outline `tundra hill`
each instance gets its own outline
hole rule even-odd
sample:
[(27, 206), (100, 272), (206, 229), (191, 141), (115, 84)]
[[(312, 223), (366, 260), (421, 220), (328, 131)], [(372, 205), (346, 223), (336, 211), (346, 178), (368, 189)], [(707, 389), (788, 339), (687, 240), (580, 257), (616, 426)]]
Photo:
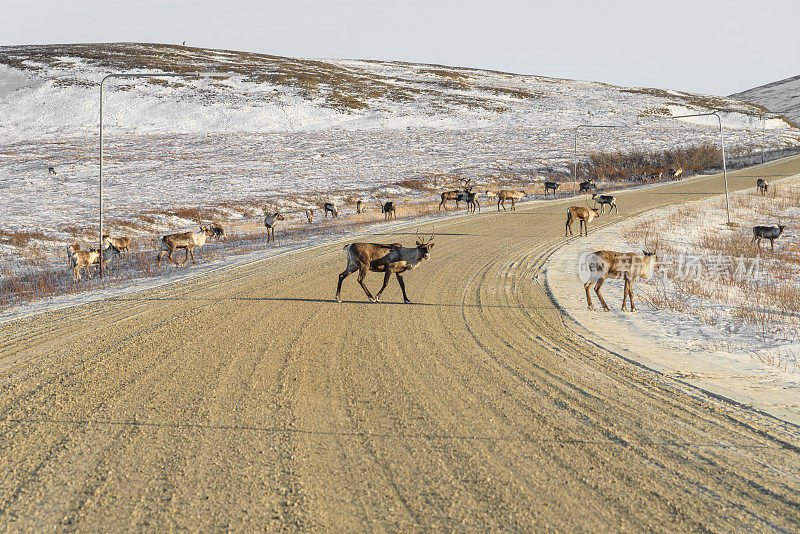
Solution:
[(759, 86), (730, 96), (730, 97), (761, 106), (767, 109), (784, 115), (795, 123), (800, 123), (800, 75)]
[[(116, 43), (0, 47), (0, 116), (4, 117), (5, 135), (14, 138), (34, 138), (50, 135), (82, 135), (94, 133), (98, 123), (98, 85), (105, 74), (124, 72), (201, 72), (202, 78), (128, 78), (106, 82), (106, 108), (109, 127), (131, 132), (235, 132), (295, 131), (340, 128), (348, 130), (424, 128), (447, 129), (482, 128), (571, 128), (586, 121), (631, 124), (654, 116), (711, 111), (723, 112), (727, 127), (748, 128), (760, 121), (765, 108), (735, 99), (653, 88), (625, 88), (596, 82), (578, 81), (436, 65), (375, 61), (297, 59), (245, 52), (158, 44)], [(789, 122), (777, 118), (766, 125), (773, 129), (793, 129)]]

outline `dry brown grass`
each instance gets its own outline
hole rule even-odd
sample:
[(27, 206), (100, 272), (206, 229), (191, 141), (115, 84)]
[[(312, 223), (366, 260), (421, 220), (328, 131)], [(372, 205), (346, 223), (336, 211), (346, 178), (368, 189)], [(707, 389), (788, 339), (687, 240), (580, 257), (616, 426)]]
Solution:
[[(771, 186), (769, 196), (763, 198), (752, 191), (738, 193), (731, 196), (731, 205), (738, 218), (749, 217), (746, 221), (733, 226), (714, 229), (700, 235), (696, 242), (690, 244), (661, 239), (659, 243), (659, 258), (675, 258), (688, 250), (692, 253), (701, 255), (703, 261), (711, 261), (715, 258), (733, 258), (722, 275), (713, 276), (711, 270), (702, 270), (700, 279), (681, 279), (671, 265), (667, 271), (668, 285), (661, 279), (653, 279), (645, 299), (658, 309), (666, 309), (694, 316), (702, 323), (712, 325), (721, 320), (720, 315), (711, 311), (720, 306), (729, 310), (732, 317), (745, 325), (754, 326), (766, 338), (778, 332), (785, 336), (796, 338), (800, 332), (800, 286), (797, 282), (800, 271), (800, 246), (785, 235), (777, 240), (775, 252), (771, 252), (768, 243), (760, 250), (751, 240), (750, 227), (779, 216), (791, 229), (800, 226), (800, 220), (786, 216), (787, 209), (800, 205), (800, 186), (784, 183)], [(699, 219), (702, 206), (694, 204), (680, 207), (667, 217), (645, 221), (627, 230), (623, 236), (630, 242), (642, 243), (646, 238), (652, 242), (660, 236), (675, 235), (675, 229), (683, 228)], [(751, 268), (755, 265), (759, 271), (744, 271), (743, 266)]]
[(17, 231), (13, 230), (4, 230), (0, 229), (0, 243), (5, 243), (22, 249), (31, 247), (34, 241), (45, 241), (49, 240), (48, 236), (41, 231), (37, 230), (21, 230)]

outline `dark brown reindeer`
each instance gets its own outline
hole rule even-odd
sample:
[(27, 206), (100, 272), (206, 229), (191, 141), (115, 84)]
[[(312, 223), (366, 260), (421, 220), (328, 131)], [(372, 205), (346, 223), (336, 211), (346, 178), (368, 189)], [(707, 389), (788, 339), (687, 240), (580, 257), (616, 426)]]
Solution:
[(757, 187), (758, 193), (764, 196), (766, 195), (769, 185), (763, 178), (758, 178), (757, 181)]
[(769, 240), (771, 245), (771, 251), (774, 252), (774, 240), (781, 236), (785, 228), (785, 225), (779, 225), (775, 226), (755, 226), (753, 229), (753, 237), (752, 242), (756, 242), (760, 253), (761, 248), (760, 243), (762, 238)]
[[(344, 249), (347, 255), (347, 267), (339, 276), (335, 301), (341, 302), (340, 293), (343, 280), (353, 272), (358, 271), (358, 281), (371, 302), (380, 302), (380, 297), (387, 285), (392, 273), (395, 274), (403, 294), (404, 302), (411, 303), (407, 296), (402, 273), (407, 270), (416, 268), (422, 261), (430, 257), (430, 250), (433, 246), (433, 233), (427, 242), (420, 238), (418, 232), (416, 247), (404, 247), (399, 243), (392, 244), (354, 243), (345, 246)], [(384, 272), (384, 279), (382, 287), (374, 297), (365, 285), (364, 281), (367, 271)]]
[(552, 191), (554, 197), (556, 196), (557, 188), (558, 190), (560, 184), (556, 182), (549, 181), (545, 181), (544, 183), (545, 191), (545, 196), (549, 195), (548, 194), (548, 191)]
[(378, 201), (380, 209), (384, 215), (385, 220), (389, 219), (393, 217), (396, 219), (396, 207), (394, 202), (387, 200), (385, 203)]
[(470, 186), (471, 179), (461, 178), (459, 181), (464, 189), (460, 189), (447, 191), (441, 193), (441, 200), (439, 204), (439, 211), (443, 206), (446, 212), (447, 211), (446, 202), (449, 200), (455, 201), (457, 210), (460, 202), (464, 201), (465, 197), (464, 194), (470, 192), (474, 186)]
[(210, 228), (214, 234), (215, 239), (219, 240), (220, 239), (228, 239), (224, 228), (221, 224), (216, 222), (211, 223)]

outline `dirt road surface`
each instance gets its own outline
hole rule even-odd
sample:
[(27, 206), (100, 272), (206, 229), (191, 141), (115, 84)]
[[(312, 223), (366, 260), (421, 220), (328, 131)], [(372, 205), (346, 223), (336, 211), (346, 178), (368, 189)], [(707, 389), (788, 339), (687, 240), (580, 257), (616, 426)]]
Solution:
[[(405, 305), (393, 279), (381, 304), (369, 304), (353, 276), (344, 282), (342, 304), (331, 301), (346, 258), (340, 244), (238, 268), (183, 284), (0, 325), (0, 530), (34, 530), (371, 531), (447, 530), (674, 531), (797, 531), (800, 524), (800, 429), (711, 396), (629, 362), (592, 343), (592, 334), (573, 324), (554, 307), (537, 275), (549, 254), (562, 243), (567, 201), (551, 201), (500, 213), (485, 205), (482, 214), (439, 223), (431, 259), (405, 277), (412, 305)], [(607, 224), (648, 209), (720, 193), (722, 178), (714, 176), (619, 195), (620, 216), (604, 217), (592, 224)], [(800, 157), (728, 175), (731, 188), (754, 187), (756, 178), (800, 173)], [(415, 228), (374, 239), (413, 244)], [(371, 272), (366, 283), (376, 291), (382, 276)]]

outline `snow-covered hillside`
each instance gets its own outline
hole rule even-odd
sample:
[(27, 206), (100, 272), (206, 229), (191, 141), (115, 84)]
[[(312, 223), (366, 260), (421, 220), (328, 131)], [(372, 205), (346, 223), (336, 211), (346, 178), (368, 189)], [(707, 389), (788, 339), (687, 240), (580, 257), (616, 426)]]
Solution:
[(730, 97), (762, 106), (770, 111), (782, 114), (791, 120), (796, 124), (800, 124), (800, 75), (764, 85), (731, 95)]
[[(575, 81), (442, 66), (372, 61), (303, 60), (240, 52), (161, 45), (131, 44), (0, 47), (0, 112), (6, 137), (37, 138), (46, 135), (84, 135), (96, 133), (98, 118), (98, 85), (104, 74), (127, 71), (152, 72), (203, 73), (201, 79), (161, 78), (123, 79), (107, 82), (105, 112), (108, 125), (129, 132), (179, 132), (186, 133), (291, 131), (334, 128), (359, 129), (514, 127), (569, 128), (581, 123), (609, 121), (618, 124), (633, 124), (653, 116), (712, 110), (723, 111), (727, 127), (743, 129), (760, 121), (760, 107), (735, 100), (670, 90), (617, 87), (601, 83)], [(777, 119), (768, 125), (774, 129), (788, 126)]]
[(161, 45), (123, 43), (0, 47), (0, 213), (0, 257), (37, 257), (62, 251), (67, 242), (93, 240), (97, 234), (99, 85), (105, 74), (127, 72), (200, 72), (200, 78), (115, 78), (106, 82), (104, 96), (105, 153), (104, 174), (107, 231), (139, 237), (195, 227), (196, 221), (254, 219), (266, 203), (290, 212), (334, 200), (346, 214), (358, 198), (370, 203), (386, 198), (433, 201), (438, 190), (465, 176), (487, 185), (507, 184), (516, 187), (570, 168), (573, 155), (573, 128), (581, 124), (614, 124), (621, 128), (580, 130), (579, 159), (594, 151), (654, 150), (718, 142), (717, 118), (653, 121), (653, 117), (718, 110), (723, 118), (728, 153), (800, 145), (800, 130), (777, 117), (761, 127), (762, 108), (733, 99), (687, 93), (676, 90), (616, 87), (606, 84), (470, 69), (396, 62), (295, 59), (241, 52)]

